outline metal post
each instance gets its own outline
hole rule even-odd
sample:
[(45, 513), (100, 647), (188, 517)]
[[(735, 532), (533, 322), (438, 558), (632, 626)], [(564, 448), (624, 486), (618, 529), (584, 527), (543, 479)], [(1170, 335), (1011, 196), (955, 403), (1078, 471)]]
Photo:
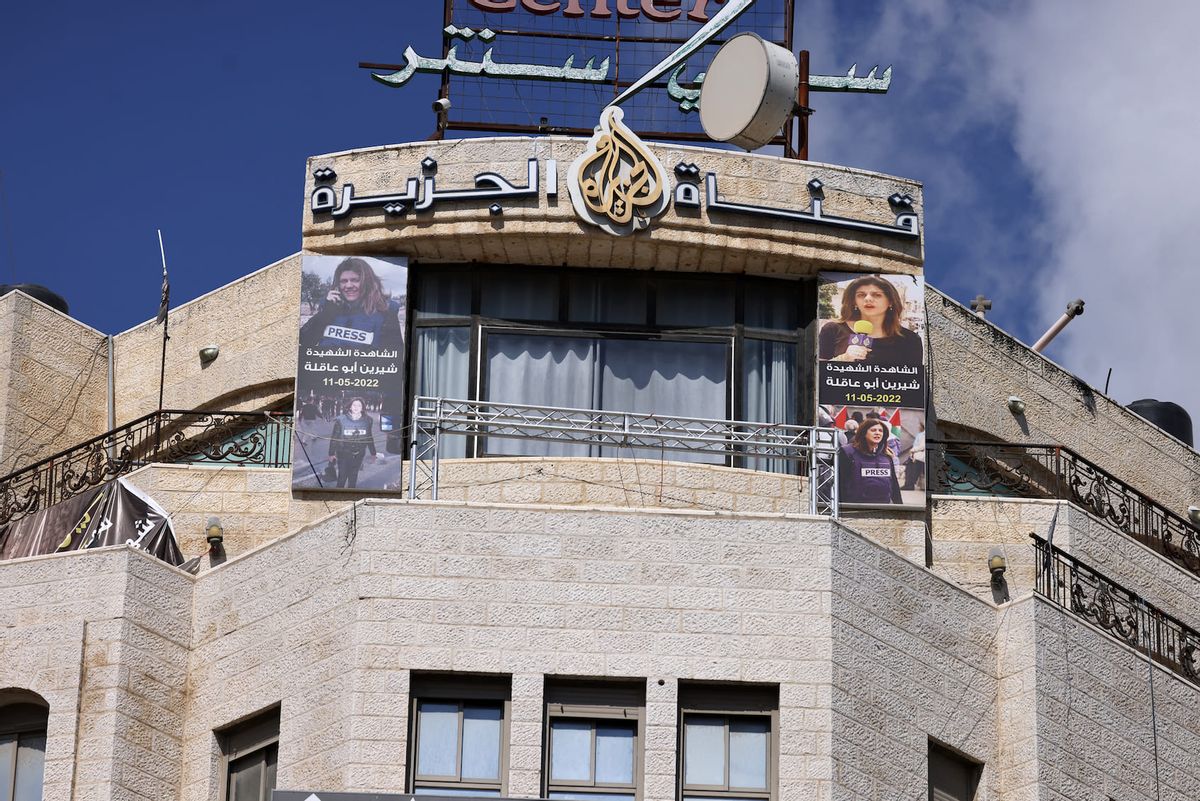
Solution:
[(798, 97), (799, 139), (798, 156), (800, 160), (808, 161), (809, 157), (809, 117), (811, 113), (809, 106), (810, 52), (802, 49), (799, 53), (799, 84)]

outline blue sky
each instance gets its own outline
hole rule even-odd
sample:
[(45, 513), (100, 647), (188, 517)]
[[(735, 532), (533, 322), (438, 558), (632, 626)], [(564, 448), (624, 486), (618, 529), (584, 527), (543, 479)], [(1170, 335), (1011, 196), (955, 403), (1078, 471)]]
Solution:
[[(1108, 367), (1114, 367), (1112, 394), (1124, 401), (1151, 395), (1174, 399), (1199, 414), (1198, 381), (1190, 376), (1191, 351), (1176, 343), (1181, 320), (1191, 321), (1200, 287), (1191, 241), (1200, 166), (1194, 142), (1200, 123), (1188, 59), (1200, 21), (1200, 3), (1163, 0), (1150, 16), (1119, 0), (1035, 2), (920, 0), (899, 3), (797, 0), (797, 44), (811, 50), (814, 73), (894, 64), (893, 90), (886, 96), (816, 95), (811, 158), (912, 177), (925, 182), (927, 277), (964, 303), (980, 291), (995, 299), (993, 320), (1027, 342), (1035, 339), (1076, 295), (1088, 301), (1087, 311), (1050, 350), (1050, 355), (1101, 388)], [(431, 129), (435, 79), (420, 76), (401, 91), (382, 87), (356, 66), (359, 61), (399, 61), (405, 45), (436, 54), (442, 9), (440, 0), (159, 3), (67, 1), (53, 4), (6, 3), (0, 17), (6, 40), (0, 58), (0, 282), (38, 282), (63, 293), (77, 318), (106, 332), (120, 331), (155, 315), (160, 267), (155, 229), (163, 229), (176, 304), (299, 250), (305, 158), (313, 154), (424, 138)]]

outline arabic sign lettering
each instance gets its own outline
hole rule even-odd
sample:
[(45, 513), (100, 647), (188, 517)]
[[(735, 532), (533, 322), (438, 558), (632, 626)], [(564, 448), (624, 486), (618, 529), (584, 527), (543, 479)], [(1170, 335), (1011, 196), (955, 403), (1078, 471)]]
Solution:
[[(678, 179), (672, 193), (665, 169), (652, 150), (622, 124), (614, 128), (612, 120), (620, 121), (623, 110), (614, 106), (606, 111), (607, 127), (596, 131), (587, 151), (571, 165), (569, 183), (573, 206), (583, 219), (619, 236), (648, 227), (653, 218), (665, 212), (673, 202), (678, 208), (705, 208), (708, 215), (760, 217), (879, 234), (915, 241), (920, 235), (919, 219), (908, 196), (893, 195), (885, 201), (896, 210), (894, 224), (866, 221), (826, 213), (820, 179), (808, 181), (808, 210), (725, 200), (718, 189), (718, 176), (712, 172), (703, 174), (697, 164), (681, 163), (673, 168)], [(359, 210), (379, 210), (399, 223), (418, 220), (447, 203), (491, 203), (486, 207), (492, 216), (503, 215), (506, 203), (515, 199), (555, 198), (558, 194), (559, 166), (555, 159), (527, 159), (525, 185), (518, 185), (491, 171), (475, 175), (472, 189), (437, 189), (437, 162), (430, 156), (421, 161), (421, 176), (407, 177), (404, 191), (356, 197), (354, 184), (347, 182), (335, 188), (336, 174), (329, 166), (314, 170), (315, 186), (310, 197), (310, 208), (315, 220), (323, 218), (343, 219)], [(602, 169), (607, 179), (598, 178)], [(606, 140), (605, 151), (598, 146)]]
[(419, 73), (442, 75), (441, 96), (451, 99), (451, 109), (442, 121), (448, 129), (591, 134), (600, 110), (711, 22), (723, 17), (737, 17), (727, 28), (687, 49), (680, 60), (651, 78), (645, 91), (623, 103), (628, 126), (644, 135), (704, 140), (696, 115), (681, 112), (695, 111), (703, 69), (726, 38), (749, 30), (791, 49), (792, 0), (447, 0), (442, 53), (422, 55), (409, 46), (393, 71), (375, 70), (374, 79), (391, 86), (403, 86)]
[(925, 433), (926, 380), (924, 362), (925, 323), (923, 279), (915, 276), (837, 273), (821, 273), (818, 294), (818, 382), (819, 424), (840, 430), (839, 488), (842, 504), (921, 506), (925, 503)]

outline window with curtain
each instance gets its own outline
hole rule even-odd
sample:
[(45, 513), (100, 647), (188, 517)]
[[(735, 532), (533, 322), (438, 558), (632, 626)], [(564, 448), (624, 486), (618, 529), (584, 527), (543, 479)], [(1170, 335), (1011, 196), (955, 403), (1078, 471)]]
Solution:
[[(618, 270), (445, 266), (415, 267), (415, 299), (411, 386), (420, 394), (436, 397), (767, 423), (810, 424), (811, 371), (801, 369), (803, 333), (816, 310), (813, 282), (731, 276), (687, 275)], [(714, 450), (712, 454), (624, 451), (514, 439), (453, 436), (446, 438), (442, 456), (523, 455), (574, 456), (635, 456), (699, 461), (795, 473), (795, 464)]]
[(546, 710), (546, 748), (544, 766), (544, 793), (546, 798), (578, 801), (634, 801), (641, 797), (645, 693), (644, 680), (633, 682), (597, 682), (547, 677), (544, 694)]
[(219, 733), (225, 774), (224, 789), (224, 801), (268, 801), (276, 784), (279, 732), (279, 709), (276, 707)]
[[(726, 417), (727, 400), (728, 344), (721, 342), (637, 340), (628, 338), (570, 337), (536, 334), (487, 333), (486, 399), (511, 403), (721, 419)], [(533, 455), (660, 456), (646, 449), (593, 448), (544, 442), (494, 439), (487, 443), (487, 453)], [(672, 459), (723, 463), (724, 453), (672, 454)]]
[(774, 685), (723, 685), (699, 683), (680, 685), (680, 739), (679, 784), (681, 801), (702, 801), (706, 799), (738, 799), (769, 801), (775, 797), (775, 756), (777, 748), (778, 687)]
[(509, 679), (492, 676), (473, 678), (465, 674), (449, 675), (421, 675), (413, 677), (412, 736), (410, 740), (410, 787), (413, 794), (497, 796), (503, 793), (507, 761), (507, 725), (511, 686)]
[(34, 693), (20, 693), (21, 698), (11, 700), (7, 703), (0, 701), (0, 801), (40, 801), (42, 797), (44, 767), (47, 736), (48, 708), (41, 702), (33, 700)]

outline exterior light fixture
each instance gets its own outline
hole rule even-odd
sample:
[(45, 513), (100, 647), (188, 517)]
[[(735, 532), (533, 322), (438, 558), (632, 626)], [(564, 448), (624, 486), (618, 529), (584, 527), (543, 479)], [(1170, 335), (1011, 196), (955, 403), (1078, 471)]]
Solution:
[(1007, 408), (1014, 416), (1019, 417), (1023, 416), (1026, 410), (1026, 403), (1019, 397), (1014, 395), (1007, 398)]
[(205, 532), (207, 541), (210, 547), (210, 551), (215, 552), (219, 551), (222, 547), (223, 539), (223, 529), (219, 517), (212, 516), (208, 518)]
[(1004, 574), (1007, 568), (1007, 561), (1001, 549), (997, 548), (993, 548), (989, 551), (988, 560), (988, 568), (991, 574), (991, 579), (993, 584), (999, 584), (1004, 581)]
[(213, 362), (219, 355), (220, 351), (218, 346), (214, 344), (210, 344), (205, 346), (199, 350), (199, 357), (202, 365), (207, 365)]
[(1188, 520), (1195, 526), (1200, 527), (1200, 506), (1189, 506), (1188, 511)]

